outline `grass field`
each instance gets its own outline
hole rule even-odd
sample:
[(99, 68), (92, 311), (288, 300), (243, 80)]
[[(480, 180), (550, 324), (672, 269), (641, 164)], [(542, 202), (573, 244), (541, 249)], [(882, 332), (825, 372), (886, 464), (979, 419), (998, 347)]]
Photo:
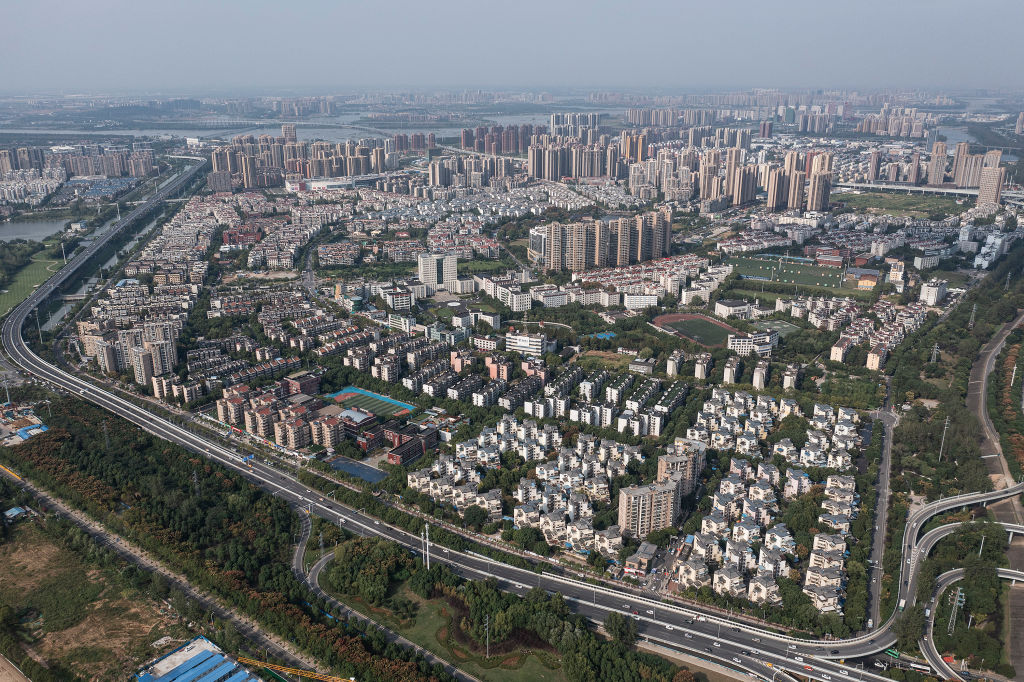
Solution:
[(83, 561), (73, 552), (63, 548), (30, 521), (23, 521), (14, 528), (11, 539), (0, 547), (0, 601), (12, 607), (30, 646), (44, 660), (61, 664), (88, 679), (126, 679), (140, 665), (162, 652), (151, 647), (152, 643), (166, 635), (180, 640), (190, 633), (164, 605), (117, 582), (115, 571), (101, 570)]
[(402, 586), (398, 594), (419, 604), (419, 610), (414, 620), (398, 621), (390, 611), (372, 607), (361, 599), (347, 595), (333, 595), (339, 600), (368, 615), (422, 647), (442, 657), (484, 682), (562, 682), (566, 680), (555, 655), (546, 651), (518, 650), (493, 655), (488, 659), (456, 642), (449, 635), (451, 628), (451, 616), (448, 605), (438, 600), (425, 600)]
[(492, 273), (507, 270), (509, 266), (507, 262), (501, 260), (481, 259), (474, 259), (467, 261), (459, 262), (457, 267), (459, 276), (474, 274)]
[(726, 329), (707, 320), (699, 318), (670, 322), (666, 325), (687, 337), (705, 346), (719, 346), (725, 343), (730, 332)]
[(957, 204), (952, 198), (919, 194), (908, 194), (877, 192), (866, 192), (861, 194), (847, 193), (833, 195), (833, 201), (842, 202), (856, 211), (879, 214), (888, 214), (912, 217), (927, 217), (933, 214), (957, 215), (965, 211), (969, 206)]
[(703, 345), (710, 346), (715, 346), (723, 344), (727, 339), (728, 335), (728, 331), (708, 321), (697, 319), (693, 319), (670, 323), (669, 322), (668, 326), (686, 336)]
[(56, 269), (60, 262), (55, 260), (34, 260), (17, 272), (6, 290), (0, 291), (0, 316), (7, 314), (10, 310), (30, 295), (33, 290), (48, 279)]
[(600, 369), (604, 369), (616, 372), (626, 371), (630, 362), (633, 360), (633, 356), (623, 355), (609, 351), (604, 351), (590, 350), (576, 357), (575, 363), (589, 371)]
[(765, 303), (772, 303), (778, 298), (791, 298), (798, 295), (819, 295), (843, 297), (848, 296), (855, 299), (864, 300), (872, 300), (875, 296), (875, 291), (844, 287), (839, 290), (833, 287), (798, 285), (792, 291), (782, 294), (774, 292), (758, 292), (758, 282), (751, 280), (740, 280), (734, 286), (722, 291), (721, 297), (758, 299)]
[(348, 387), (328, 396), (334, 400), (343, 407), (355, 407), (369, 412), (376, 415), (388, 416), (408, 414), (416, 410), (416, 406), (387, 398), (381, 395), (353, 387)]
[(839, 268), (821, 266), (809, 263), (787, 261), (767, 256), (762, 258), (754, 257), (743, 257), (731, 258), (728, 263), (734, 267), (733, 272), (741, 277), (758, 278), (776, 282), (796, 284), (804, 286), (817, 286), (839, 288), (843, 286), (843, 271)]

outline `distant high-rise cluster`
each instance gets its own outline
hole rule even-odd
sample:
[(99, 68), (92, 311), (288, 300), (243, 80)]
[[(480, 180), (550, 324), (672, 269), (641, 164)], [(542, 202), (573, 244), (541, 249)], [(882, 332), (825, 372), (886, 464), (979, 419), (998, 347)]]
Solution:
[(933, 119), (929, 115), (914, 108), (893, 107), (886, 103), (878, 114), (870, 114), (861, 121), (856, 128), (856, 132), (883, 136), (922, 139), (928, 136), (928, 126), (932, 124)]
[(550, 180), (560, 180), (564, 177), (584, 178), (597, 177), (619, 177), (620, 173), (619, 167), (620, 159), (618, 148), (614, 146), (606, 146), (599, 144), (585, 145), (577, 143), (563, 143), (549, 142), (545, 144), (533, 144), (528, 148), (527, 174), (534, 178)]
[(211, 154), (213, 171), (208, 178), (209, 186), (216, 191), (228, 191), (228, 183), (247, 188), (279, 186), (286, 179), (343, 177), (365, 175), (397, 168), (400, 153), (426, 151), (437, 147), (434, 133), (397, 134), (387, 139), (373, 138), (334, 143), (325, 141), (298, 142), (296, 124), (286, 123), (281, 125), (281, 135), (277, 137), (269, 135), (240, 135), (233, 138), (229, 145), (215, 148)]
[(970, 154), (970, 145), (966, 141), (956, 144), (953, 166), (953, 181), (957, 188), (970, 188), (979, 187), (981, 182), (983, 168), (998, 167), (1001, 161), (1002, 152), (998, 150), (991, 150), (983, 154)]
[(825, 134), (832, 133), (835, 129), (835, 124), (838, 118), (832, 114), (810, 113), (801, 113), (796, 116), (797, 131), (803, 133), (808, 133)]
[(298, 118), (313, 114), (331, 114), (335, 113), (334, 101), (327, 97), (305, 97), (301, 98), (286, 98), (275, 100), (272, 104), (272, 111), (286, 117)]
[[(690, 153), (679, 150), (680, 141), (685, 140), (689, 147), (750, 148), (751, 130), (700, 126), (683, 131), (673, 131), (674, 138), (667, 139), (661, 133), (647, 129), (622, 131), (616, 144), (606, 135), (598, 135), (596, 130), (590, 130), (586, 139), (554, 136), (547, 134), (535, 135), (528, 150), (527, 173), (530, 177), (556, 181), (565, 178), (601, 178), (620, 179), (628, 176), (631, 193), (642, 196), (660, 189), (673, 199), (688, 198), (692, 187), (688, 169), (672, 160), (679, 155)], [(696, 170), (696, 149), (688, 158)]]
[(1024, 112), (1020, 112), (1017, 119), (1015, 127), (1015, 134), (1020, 135), (1024, 134)]
[(478, 127), (474, 129), (466, 128), (461, 131), (460, 143), (461, 149), (494, 155), (503, 154), (520, 154), (526, 150), (535, 131), (534, 125), (529, 124), (523, 124), (519, 126), (506, 126)]
[(716, 111), (709, 109), (651, 109), (631, 108), (626, 111), (625, 121), (631, 126), (646, 127), (667, 127), (683, 125), (689, 127), (711, 125), (717, 120)]
[(143, 177), (153, 174), (157, 170), (152, 151), (144, 141), (131, 145), (91, 144), (65, 145), (58, 147), (21, 147), (13, 149), (0, 149), (0, 175), (16, 170), (62, 168), (67, 176), (90, 176), (101, 175), (109, 177), (118, 177), (122, 176)]
[(830, 203), (833, 163), (833, 154), (829, 152), (808, 152), (801, 160), (801, 154), (797, 151), (788, 151), (785, 157), (783, 167), (769, 169), (768, 176), (766, 208), (772, 212), (784, 210), (803, 210), (805, 206), (808, 211), (827, 211)]
[(310, 142), (284, 141), (294, 134), (294, 127), (285, 125), (282, 137), (242, 135), (232, 138), (230, 145), (214, 149), (211, 158), (214, 172), (228, 172), (238, 180), (238, 184), (245, 188), (280, 186), (288, 174), (303, 178), (320, 178), (364, 175), (383, 171), (389, 167), (397, 167), (397, 153), (388, 150), (395, 145), (393, 140), (368, 139), (335, 143), (322, 141)]
[(555, 113), (550, 115), (550, 134), (557, 136), (567, 137), (582, 138), (591, 131), (598, 129), (600, 115), (596, 113)]
[(515, 172), (511, 159), (502, 157), (477, 157), (451, 156), (431, 161), (428, 167), (428, 184), (432, 187), (483, 187), (492, 185), (492, 179), (510, 178)]
[[(429, 133), (425, 135), (421, 133), (413, 133), (412, 135), (402, 134), (396, 134), (390, 140), (385, 142), (385, 151), (402, 153), (407, 152), (420, 152), (437, 148), (436, 137), (434, 133)], [(391, 142), (391, 149), (388, 148), (388, 142)]]
[(671, 251), (671, 214), (667, 211), (659, 211), (605, 221), (591, 219), (565, 224), (557, 222), (535, 228), (531, 234), (530, 247), (535, 256), (542, 256), (544, 269), (551, 271), (567, 270), (577, 272), (596, 267), (614, 266), (619, 267), (669, 256)]

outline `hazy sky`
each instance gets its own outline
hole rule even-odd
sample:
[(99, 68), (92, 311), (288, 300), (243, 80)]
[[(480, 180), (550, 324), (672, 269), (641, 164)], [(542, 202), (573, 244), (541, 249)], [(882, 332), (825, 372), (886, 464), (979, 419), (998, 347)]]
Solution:
[(389, 87), (467, 86), (484, 88), (577, 86), (591, 88), (641, 87), (686, 88), (778, 87), (855, 87), (1024, 88), (1024, 0), (654, 0), (504, 0), (379, 0), (366, 2), (309, 0), (0, 0), (4, 38), (0, 43), (0, 90), (7, 92), (274, 92), (282, 89), (340, 91), (352, 86)]

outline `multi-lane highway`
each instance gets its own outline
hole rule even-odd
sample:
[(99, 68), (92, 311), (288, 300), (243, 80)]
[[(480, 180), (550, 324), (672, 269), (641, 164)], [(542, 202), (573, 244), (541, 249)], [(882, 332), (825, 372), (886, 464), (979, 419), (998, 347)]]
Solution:
[[(896, 638), (892, 633), (893, 617), (875, 631), (843, 640), (809, 640), (792, 637), (688, 607), (671, 605), (608, 586), (593, 585), (569, 578), (517, 568), (470, 553), (461, 553), (435, 546), (432, 555), (466, 577), (494, 577), (504, 588), (520, 593), (536, 587), (562, 594), (576, 611), (601, 623), (610, 611), (619, 611), (636, 620), (641, 637), (728, 665), (739, 671), (769, 678), (783, 670), (813, 679), (829, 680), (853, 677), (882, 680), (871, 671), (843, 665), (837, 660), (867, 656), (891, 646)], [(29, 315), (119, 229), (177, 190), (199, 169), (194, 168), (134, 211), (49, 280), (8, 316), (0, 330), (3, 345), (17, 365), (50, 383), (90, 401), (134, 423), (158, 437), (174, 442), (239, 472), (249, 480), (294, 505), (357, 532), (384, 537), (417, 552), (421, 547), (420, 537), (365, 516), (317, 493), (292, 477), (254, 459), (244, 463), (234, 450), (205, 438), (42, 360), (26, 345), (21, 332)], [(940, 501), (917, 510), (909, 518), (902, 546), (907, 562), (902, 568), (900, 597), (913, 604), (919, 558), (917, 535), (929, 518), (942, 511), (1016, 495), (1024, 491), (1024, 484), (998, 491), (965, 495)]]

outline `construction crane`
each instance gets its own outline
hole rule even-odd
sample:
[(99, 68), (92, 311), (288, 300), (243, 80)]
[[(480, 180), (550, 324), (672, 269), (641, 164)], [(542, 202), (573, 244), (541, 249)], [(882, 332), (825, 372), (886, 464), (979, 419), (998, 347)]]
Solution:
[(242, 657), (237, 658), (239, 663), (256, 667), (261, 667), (266, 669), (324, 682), (352, 682), (356, 678), (343, 678), (306, 670), (293, 668)]

